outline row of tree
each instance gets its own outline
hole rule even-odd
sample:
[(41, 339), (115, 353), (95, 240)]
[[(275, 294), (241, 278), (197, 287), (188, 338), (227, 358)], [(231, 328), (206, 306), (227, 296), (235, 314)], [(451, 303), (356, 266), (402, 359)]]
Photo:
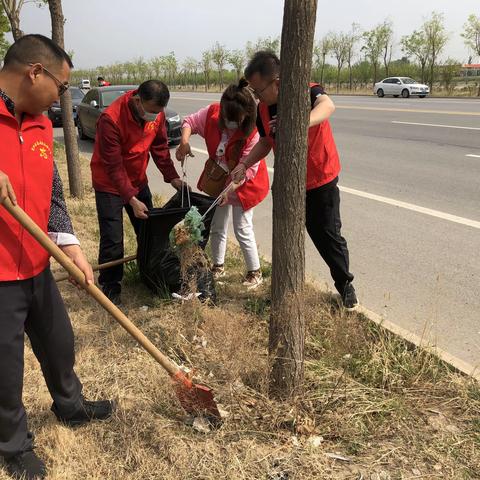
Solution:
[(129, 62), (120, 62), (87, 70), (75, 70), (74, 79), (79, 80), (85, 78), (95, 80), (99, 74), (113, 83), (137, 83), (144, 79), (153, 77), (165, 80), (169, 85), (186, 86), (192, 86), (196, 89), (202, 86), (207, 90), (214, 85), (223, 88), (225, 84), (239, 79), (242, 75), (247, 59), (251, 57), (256, 50), (271, 50), (278, 54), (280, 49), (280, 38), (265, 38), (252, 42), (247, 42), (245, 50), (227, 50), (225, 46), (217, 42), (209, 49), (203, 52), (200, 60), (188, 56), (182, 63), (177, 58), (174, 51), (162, 56), (157, 56), (147, 60), (142, 57), (138, 57)]
[[(334, 85), (337, 90), (344, 87), (352, 91), (363, 88), (385, 76), (410, 76), (430, 85), (433, 90), (434, 84), (441, 85), (447, 90), (451, 90), (454, 78), (460, 74), (462, 62), (451, 58), (440, 61), (440, 57), (444, 51), (450, 37), (446, 29), (443, 13), (433, 12), (420, 27), (396, 42), (393, 23), (388, 19), (369, 30), (364, 30), (354, 22), (349, 32), (329, 32), (314, 44), (312, 79), (328, 86)], [(223, 88), (225, 84), (238, 80), (247, 61), (256, 50), (265, 49), (280, 53), (280, 38), (262, 38), (254, 42), (248, 42), (243, 50), (229, 50), (219, 42), (202, 53), (201, 60), (190, 56), (180, 63), (173, 50), (165, 55), (146, 60), (142, 56), (124, 64), (120, 62), (88, 70), (77, 70), (74, 75), (75, 81), (85, 77), (93, 80), (100, 74), (114, 83), (136, 83), (151, 77), (164, 79), (171, 86), (198, 89)], [(474, 57), (480, 57), (480, 17), (473, 14), (468, 17), (461, 35), (467, 48), (465, 58), (469, 64)], [(401, 57), (394, 59), (394, 53), (401, 51)]]
[[(312, 64), (312, 79), (337, 90), (345, 87), (351, 91), (362, 89), (386, 76), (410, 76), (430, 85), (431, 90), (435, 85), (442, 86), (450, 93), (455, 85), (454, 79), (460, 75), (462, 61), (454, 59), (439, 60), (449, 40), (449, 35), (446, 30), (443, 14), (433, 12), (420, 27), (396, 42), (392, 21), (386, 20), (369, 30), (364, 30), (354, 22), (349, 32), (329, 32), (314, 44)], [(119, 62), (97, 68), (76, 70), (73, 75), (73, 83), (87, 77), (93, 82), (99, 74), (115, 83), (138, 83), (147, 78), (160, 78), (171, 86), (207, 90), (214, 88), (223, 89), (224, 85), (238, 80), (242, 74), (245, 64), (255, 51), (262, 49), (270, 50), (280, 54), (280, 39), (270, 37), (247, 43), (244, 49), (229, 50), (219, 42), (202, 53), (201, 60), (189, 56), (181, 63), (173, 52), (146, 60), (142, 56), (128, 62)], [(4, 34), (11, 30), (15, 38), (22, 34), (19, 22), (20, 10), (26, 0), (2, 0), (8, 19), (0, 6), (0, 56), (8, 47)], [(480, 17), (473, 14), (468, 17), (461, 35), (467, 48), (466, 57), (469, 64), (474, 57), (480, 57)], [(29, 0), (41, 6), (47, 2), (43, 0)], [(402, 52), (401, 57), (394, 59), (394, 52)]]

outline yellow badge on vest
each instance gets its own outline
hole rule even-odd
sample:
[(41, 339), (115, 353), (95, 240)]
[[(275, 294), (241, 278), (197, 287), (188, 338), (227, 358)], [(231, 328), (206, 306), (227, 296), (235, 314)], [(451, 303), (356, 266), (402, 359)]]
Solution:
[(49, 145), (42, 141), (37, 141), (32, 145), (31, 150), (33, 152), (38, 152), (40, 158), (47, 159), (47, 160), (52, 157), (52, 153), (51, 149)]
[(159, 126), (159, 122), (158, 117), (155, 121), (147, 122), (145, 124), (145, 131), (150, 132), (157, 129)]

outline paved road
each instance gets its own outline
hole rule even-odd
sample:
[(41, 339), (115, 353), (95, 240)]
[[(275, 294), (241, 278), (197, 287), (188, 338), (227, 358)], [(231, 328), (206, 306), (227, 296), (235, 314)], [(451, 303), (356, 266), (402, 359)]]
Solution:
[[(348, 241), (351, 254), (351, 270), (356, 275), (355, 284), (362, 304), (385, 318), (418, 335), (427, 337), (442, 349), (459, 358), (474, 365), (480, 364), (480, 102), (471, 100), (428, 99), (404, 99), (338, 96), (333, 98), (338, 108), (331, 121), (344, 169), (341, 173), (343, 232)], [(262, 253), (269, 256), (271, 252), (271, 199), (270, 195), (255, 211), (256, 236)], [(169, 104), (183, 116), (219, 98), (216, 94), (174, 93)], [(332, 288), (332, 283), (327, 269), (309, 239), (306, 248), (308, 274)], [(188, 168), (191, 183), (195, 183), (205, 158), (203, 140), (195, 138), (191, 144), (197, 149), (195, 159), (191, 159)], [(171, 191), (153, 167), (151, 171), (152, 190), (169, 195)], [(81, 142), (81, 150), (91, 152), (93, 143)], [(268, 158), (269, 167), (273, 167), (273, 158)]]

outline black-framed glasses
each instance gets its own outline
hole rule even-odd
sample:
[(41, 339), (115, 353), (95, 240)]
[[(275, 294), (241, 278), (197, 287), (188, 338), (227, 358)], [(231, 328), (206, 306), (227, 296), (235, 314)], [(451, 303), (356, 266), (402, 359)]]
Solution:
[(268, 82), (268, 83), (262, 90), (258, 91), (256, 90), (250, 86), (249, 87), (249, 88), (251, 92), (255, 97), (259, 98), (262, 93), (274, 82), (279, 78), (275, 78)]
[[(41, 64), (39, 64), (44, 72), (51, 78), (54, 80), (57, 85), (58, 91), (58, 95), (61, 96), (70, 88), (70, 84), (67, 82), (62, 82), (53, 74), (45, 67)], [(28, 63), (29, 67), (35, 65), (35, 63)]]

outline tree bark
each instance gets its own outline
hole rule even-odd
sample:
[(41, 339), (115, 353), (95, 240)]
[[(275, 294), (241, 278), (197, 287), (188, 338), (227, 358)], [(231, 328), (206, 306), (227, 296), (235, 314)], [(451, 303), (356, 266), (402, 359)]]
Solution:
[(24, 32), (20, 29), (20, 24), (19, 15), (15, 13), (10, 14), (6, 11), (11, 27), (11, 31), (14, 41), (16, 41), (20, 39), (20, 38), (24, 36)]
[(322, 61), (321, 73), (320, 78), (320, 84), (323, 86), (324, 71), (325, 67), (325, 56), (324, 54)]
[(309, 89), (317, 0), (285, 0), (281, 49), (280, 86), (276, 137), (277, 147), (275, 159), (275, 177), (273, 185), (273, 238), (272, 273), (272, 308), (269, 333), (269, 357), (271, 364), (270, 393), (278, 398), (292, 398), (301, 393), (304, 375), (304, 342), (305, 330), (304, 307), (305, 255), (305, 200), (307, 137), (310, 107)]
[[(70, 92), (68, 91), (60, 97), (60, 101), (62, 113), (62, 123), (63, 127), (67, 161), (70, 195), (79, 198), (83, 198), (84, 194), (83, 180), (82, 178), (76, 130), (72, 113), (73, 109), (72, 100)], [(52, 28), (52, 40), (64, 49), (64, 18), (62, 8), (61, 0), (48, 0), (51, 18)]]
[(24, 36), (24, 32), (20, 28), (20, 12), (23, 5), (23, 1), (19, 2), (10, 0), (11, 1), (2, 0), (2, 4), (5, 12), (10, 23), (11, 31), (14, 41), (18, 40)]
[(337, 65), (337, 69), (336, 86), (336, 93), (340, 92), (339, 91), (339, 84), (340, 80), (341, 66), (339, 65)]
[(429, 80), (430, 94), (432, 94), (433, 88), (434, 72), (434, 68), (436, 59), (435, 56), (432, 55), (431, 63), (430, 68), (430, 78)]

